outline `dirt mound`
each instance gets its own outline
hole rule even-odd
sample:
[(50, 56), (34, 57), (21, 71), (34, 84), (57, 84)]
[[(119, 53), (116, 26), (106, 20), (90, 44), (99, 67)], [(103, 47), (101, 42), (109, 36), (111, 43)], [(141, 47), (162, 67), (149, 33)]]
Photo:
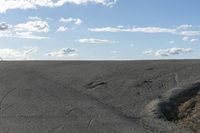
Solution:
[(163, 119), (166, 121), (173, 122), (179, 126), (188, 127), (192, 129), (192, 130), (196, 132), (200, 132), (200, 82), (195, 82), (195, 83), (184, 86), (183, 87), (175, 88), (169, 91), (159, 99), (154, 100), (149, 103), (147, 107), (148, 113), (152, 116), (159, 119)]
[(179, 111), (178, 115), (179, 121), (177, 121), (178, 125), (182, 126), (186, 126), (190, 127), (193, 131), (198, 132), (200, 132), (200, 95), (199, 93), (196, 97), (192, 98), (179, 106)]

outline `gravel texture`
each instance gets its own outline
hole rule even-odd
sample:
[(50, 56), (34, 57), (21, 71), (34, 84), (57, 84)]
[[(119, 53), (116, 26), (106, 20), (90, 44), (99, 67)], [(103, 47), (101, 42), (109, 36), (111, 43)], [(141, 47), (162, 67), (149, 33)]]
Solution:
[(15, 62), (0, 62), (0, 133), (157, 133), (165, 132), (168, 133), (196, 133), (200, 132), (200, 97), (199, 93), (200, 83), (200, 60), (182, 60), (160, 61), (155, 61), (37, 61)]

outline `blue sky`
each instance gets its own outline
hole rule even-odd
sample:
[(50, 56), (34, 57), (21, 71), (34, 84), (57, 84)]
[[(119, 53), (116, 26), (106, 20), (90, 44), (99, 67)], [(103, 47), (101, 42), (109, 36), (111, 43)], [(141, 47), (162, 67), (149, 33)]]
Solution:
[(200, 59), (200, 20), (199, 16), (200, 8), (200, 0), (169, 0), (165, 1), (161, 0), (39, 0), (0, 0), (0, 58), (4, 60), (134, 60), (157, 59)]

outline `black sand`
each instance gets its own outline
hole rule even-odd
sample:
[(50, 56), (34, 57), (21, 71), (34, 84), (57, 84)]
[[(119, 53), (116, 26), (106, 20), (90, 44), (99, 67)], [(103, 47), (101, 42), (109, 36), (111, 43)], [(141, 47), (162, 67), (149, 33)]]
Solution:
[(181, 133), (200, 132), (200, 60), (175, 60), (173, 61), (130, 61), (108, 62), (76, 62), (70, 61), (56, 62), (0, 62), (0, 133), (151, 133), (158, 132)]

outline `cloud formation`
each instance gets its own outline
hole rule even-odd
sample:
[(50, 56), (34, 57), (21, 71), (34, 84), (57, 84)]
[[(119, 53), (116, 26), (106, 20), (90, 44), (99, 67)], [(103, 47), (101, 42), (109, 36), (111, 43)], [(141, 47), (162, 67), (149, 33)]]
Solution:
[(200, 40), (198, 39), (194, 39), (196, 38), (189, 40), (194, 43), (194, 42), (198, 42)]
[(0, 49), (0, 59), (11, 59), (11, 60), (15, 59), (13, 60), (18, 59), (24, 59), (22, 60), (27, 59), (31, 59), (30, 55), (34, 54), (34, 53), (38, 52), (38, 48), (36, 47), (28, 47), (30, 48), (18, 49), (14, 49), (6, 48)]
[(31, 20), (43, 20), (37, 16), (29, 16), (28, 19)]
[(44, 33), (49, 32), (49, 27), (48, 22), (40, 20), (34, 20), (32, 21), (28, 21), (28, 22), (15, 25), (11, 25), (4, 22), (0, 22), (0, 37), (14, 37), (18, 38), (35, 39), (46, 39), (49, 37), (39, 36), (34, 33), (42, 33), (42, 32)]
[(194, 51), (190, 48), (180, 48), (172, 47), (174, 48), (165, 49), (161, 49), (156, 51), (150, 50), (145, 51), (142, 53), (147, 54), (159, 57), (165, 57), (170, 56), (177, 55), (185, 53), (190, 53)]
[(64, 32), (68, 31), (68, 28), (64, 26), (60, 26), (57, 30), (57, 32)]
[(1, 0), (0, 3), (0, 13), (4, 13), (8, 10), (17, 9), (24, 9), (22, 10), (29, 9), (37, 9), (39, 7), (51, 7), (49, 8), (56, 7), (60, 7), (68, 3), (69, 4), (77, 4), (77, 5), (90, 3), (94, 3), (103, 5), (107, 6), (111, 6), (115, 4), (117, 0)]
[(1, 22), (0, 25), (0, 31), (2, 31), (7, 30), (9, 26), (4, 22)]
[(77, 54), (77, 50), (70, 48), (63, 48), (57, 51), (50, 52), (46, 54), (47, 56), (56, 57), (60, 57), (69, 56), (70, 57), (78, 55)]
[(196, 36), (200, 35), (200, 31), (183, 31), (179, 33), (181, 34), (179, 35), (186, 36)]
[(81, 43), (95, 44), (112, 44), (117, 42), (103, 39), (89, 38), (85, 38), (83, 39), (79, 39), (78, 42)]
[(129, 32), (136, 33), (134, 32), (139, 33), (168, 33), (172, 34), (179, 35), (186, 37), (194, 36), (198, 36), (200, 35), (200, 31), (198, 30), (188, 30), (193, 27), (194, 27), (194, 26), (187, 24), (183, 25), (181, 25), (175, 28), (171, 28), (155, 27), (132, 27), (126, 28), (123, 26), (109, 27), (111, 26), (105, 27), (89, 28), (88, 30), (92, 32), (107, 32), (114, 33)]
[(127, 28), (122, 27), (124, 26), (119, 26), (117, 27), (110, 27), (94, 28), (90, 28), (89, 30), (93, 32), (135, 32), (150, 33), (175, 33), (176, 31), (176, 29), (165, 28), (157, 27), (139, 27)]
[(22, 31), (37, 32), (47, 32), (49, 31), (49, 27), (48, 22), (44, 21), (36, 20), (34, 21), (29, 21), (25, 23), (19, 24), (15, 26), (14, 25), (15, 31)]
[(70, 18), (64, 19), (66, 18), (62, 18), (58, 21), (63, 22), (67, 24), (81, 25), (83, 23), (81, 19), (79, 18)]
[(194, 26), (187, 24), (183, 24), (185, 25), (181, 25), (177, 27), (177, 29), (181, 29), (186, 30), (184, 29), (192, 28)]

